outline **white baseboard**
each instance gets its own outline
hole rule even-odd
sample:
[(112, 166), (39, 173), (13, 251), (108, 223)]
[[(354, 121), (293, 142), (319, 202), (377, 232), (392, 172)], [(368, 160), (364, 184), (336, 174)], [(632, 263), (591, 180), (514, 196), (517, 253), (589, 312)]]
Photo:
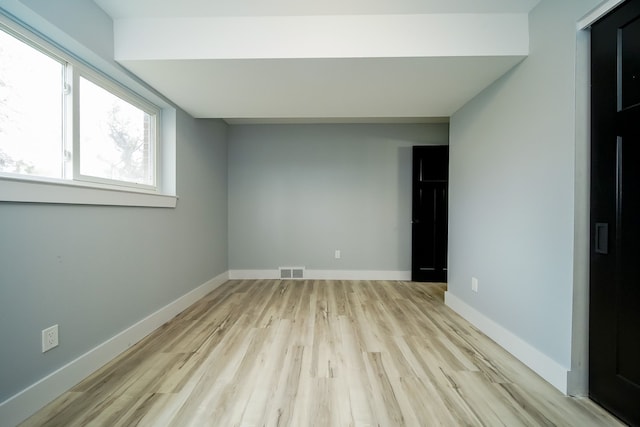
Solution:
[[(380, 280), (407, 281), (411, 280), (411, 271), (386, 271), (364, 270), (309, 270), (305, 269), (303, 279), (318, 280)], [(279, 279), (279, 270), (229, 270), (229, 279), (242, 280), (273, 279)]]
[(228, 272), (219, 275), (155, 312), (108, 340), (18, 393), (0, 404), (0, 427), (14, 426), (23, 421), (57, 397), (103, 366), (121, 353), (187, 308), (213, 290), (228, 280)]
[(445, 304), (471, 323), (486, 335), (522, 362), (548, 382), (564, 394), (567, 394), (567, 382), (569, 369), (561, 365), (505, 328), (470, 306), (459, 298), (449, 292), (445, 292)]
[(248, 280), (271, 279), (279, 279), (279, 270), (275, 269), (276, 270), (229, 270), (229, 280)]

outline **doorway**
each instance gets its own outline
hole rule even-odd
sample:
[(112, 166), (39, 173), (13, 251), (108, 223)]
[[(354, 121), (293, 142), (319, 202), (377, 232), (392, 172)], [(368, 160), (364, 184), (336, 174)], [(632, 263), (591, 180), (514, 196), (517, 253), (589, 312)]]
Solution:
[(447, 278), (448, 208), (448, 171), (449, 159), (448, 146), (413, 146), (412, 199), (412, 281), (422, 281), (445, 282)]
[(640, 69), (640, 0), (628, 0), (591, 26), (591, 205), (589, 359), (589, 397), (632, 425), (640, 425), (640, 314), (640, 194)]

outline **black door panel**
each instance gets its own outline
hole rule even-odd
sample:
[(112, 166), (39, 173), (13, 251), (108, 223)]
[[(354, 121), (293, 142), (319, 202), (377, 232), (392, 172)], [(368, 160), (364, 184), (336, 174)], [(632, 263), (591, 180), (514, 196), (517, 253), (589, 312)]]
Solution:
[(448, 163), (448, 146), (414, 146), (413, 151), (413, 198), (412, 221), (412, 281), (446, 281), (447, 275), (447, 249)]
[(591, 209), (591, 237), (589, 355), (589, 396), (631, 425), (640, 425), (640, 169), (638, 165), (640, 161), (640, 0), (629, 0), (592, 26), (592, 78)]

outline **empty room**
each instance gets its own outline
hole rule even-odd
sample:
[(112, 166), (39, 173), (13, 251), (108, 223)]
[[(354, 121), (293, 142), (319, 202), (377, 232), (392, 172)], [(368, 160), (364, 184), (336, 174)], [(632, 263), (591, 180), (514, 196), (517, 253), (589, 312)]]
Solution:
[(202, 0), (0, 0), (0, 426), (178, 426), (287, 425), (291, 426), (640, 425), (640, 313), (635, 271), (640, 224), (634, 154), (640, 132), (640, 0), (382, 0), (378, 1)]

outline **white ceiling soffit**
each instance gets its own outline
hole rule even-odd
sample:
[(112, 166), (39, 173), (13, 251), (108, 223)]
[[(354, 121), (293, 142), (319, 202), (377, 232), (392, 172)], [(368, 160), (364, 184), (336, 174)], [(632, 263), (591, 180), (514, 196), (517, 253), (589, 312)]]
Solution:
[[(279, 1), (217, 2), (198, 0), (180, 1), (114, 0), (95, 0), (114, 17), (115, 59), (168, 97), (195, 117), (245, 120), (282, 119), (448, 117), (474, 96), (528, 55), (528, 11), (537, 1), (528, 0), (382, 1), (349, 3), (329, 1), (320, 11), (314, 2)], [(270, 11), (280, 16), (269, 16), (261, 8), (264, 2), (274, 6)], [(292, 16), (291, 10), (299, 10), (303, 5), (305, 16)]]
[(528, 13), (540, 0), (348, 0), (222, 0), (95, 0), (112, 18), (169, 17), (246, 16), (301, 16), (324, 15), (383, 15), (406, 14), (463, 13)]
[(242, 118), (281, 118), (368, 117), (373, 118), (396, 117), (448, 117), (481, 90), (514, 65), (519, 58), (509, 56), (496, 57), (402, 58), (262, 60), (167, 60), (123, 61), (129, 69), (146, 80), (195, 117)]

